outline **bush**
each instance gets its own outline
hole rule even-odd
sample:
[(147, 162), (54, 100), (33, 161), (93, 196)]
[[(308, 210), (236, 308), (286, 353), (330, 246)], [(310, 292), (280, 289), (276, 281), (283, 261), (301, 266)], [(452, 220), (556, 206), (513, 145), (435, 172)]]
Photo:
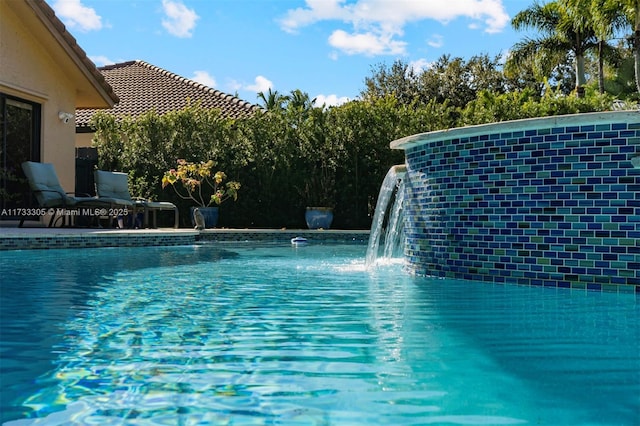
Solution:
[(500, 94), (484, 91), (462, 109), (432, 100), (419, 106), (402, 104), (392, 95), (365, 101), (353, 101), (340, 106), (326, 109), (296, 104), (257, 113), (245, 119), (234, 120), (222, 118), (219, 111), (191, 105), (182, 110), (160, 115), (152, 111), (137, 118), (129, 118), (119, 121), (106, 113), (97, 113), (91, 125), (96, 129), (94, 143), (99, 152), (100, 169), (126, 171), (130, 176), (132, 195), (172, 201), (180, 207), (184, 226), (188, 223), (187, 211), (190, 204), (179, 198), (170, 190), (162, 190), (161, 183), (164, 172), (174, 166), (177, 158), (198, 162), (210, 159), (232, 179), (242, 183), (242, 193), (237, 202), (224, 205), (220, 212), (220, 225), (228, 227), (304, 228), (304, 210), (309, 205), (327, 204), (335, 209), (334, 227), (346, 229), (369, 229), (380, 186), (389, 168), (394, 165), (404, 163), (404, 152), (390, 149), (389, 144), (396, 139), (418, 133), (469, 125), (542, 116), (606, 110), (611, 109), (612, 99), (591, 92), (581, 99), (574, 96), (563, 96), (549, 89), (541, 99), (528, 90)]

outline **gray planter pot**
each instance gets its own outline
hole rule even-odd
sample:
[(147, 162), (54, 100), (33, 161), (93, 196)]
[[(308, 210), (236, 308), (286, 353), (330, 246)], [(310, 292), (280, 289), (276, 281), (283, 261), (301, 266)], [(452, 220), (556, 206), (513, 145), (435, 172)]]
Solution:
[(309, 229), (330, 229), (331, 224), (333, 220), (333, 209), (328, 207), (306, 207), (305, 219)]

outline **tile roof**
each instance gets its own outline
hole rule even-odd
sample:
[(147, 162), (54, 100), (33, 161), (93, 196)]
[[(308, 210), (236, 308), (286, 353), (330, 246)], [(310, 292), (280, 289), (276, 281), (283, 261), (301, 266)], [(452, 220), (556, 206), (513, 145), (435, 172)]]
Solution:
[[(261, 107), (233, 96), (170, 72), (140, 60), (135, 60), (99, 68), (106, 81), (111, 85), (120, 99), (119, 103), (110, 110), (101, 110), (121, 117), (128, 116), (136, 117), (143, 114), (152, 109), (161, 114), (181, 109), (190, 103), (199, 102), (203, 107), (220, 109), (223, 117), (238, 118), (250, 115)], [(87, 130), (91, 118), (97, 109), (76, 109), (76, 128)]]

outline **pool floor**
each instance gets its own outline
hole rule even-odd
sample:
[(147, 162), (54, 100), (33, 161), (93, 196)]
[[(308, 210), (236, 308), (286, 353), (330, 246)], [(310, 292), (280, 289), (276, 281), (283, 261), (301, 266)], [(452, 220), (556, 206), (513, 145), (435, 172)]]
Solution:
[(193, 246), (40, 251), (7, 251), (0, 258), (1, 423), (9, 425), (163, 424), (304, 425), (530, 424), (569, 425), (632, 425), (640, 423), (640, 307), (634, 295), (481, 283), (412, 276), (404, 272), (402, 263), (396, 260), (365, 268), (365, 246), (353, 244), (318, 244), (212, 243)]

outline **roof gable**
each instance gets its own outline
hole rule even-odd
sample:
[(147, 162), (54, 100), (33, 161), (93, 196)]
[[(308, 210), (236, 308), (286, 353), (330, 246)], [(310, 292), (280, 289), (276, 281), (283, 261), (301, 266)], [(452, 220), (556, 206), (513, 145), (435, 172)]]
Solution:
[[(228, 118), (238, 118), (248, 116), (260, 108), (255, 105), (251, 104), (236, 97), (214, 89), (140, 60), (135, 60), (99, 68), (106, 81), (112, 86), (120, 99), (119, 103), (110, 110), (103, 110), (119, 117), (131, 116), (136, 117), (152, 110), (160, 114), (182, 109), (190, 104), (197, 103), (206, 108), (215, 108), (221, 110), (222, 116)], [(92, 115), (99, 110), (91, 109), (77, 109), (76, 114), (76, 126), (80, 128), (88, 128)]]
[(16, 12), (25, 19), (25, 25), (33, 25), (33, 21), (30, 16), (22, 13), (22, 4), (28, 5), (42, 27), (46, 29), (50, 37), (56, 40), (61, 49), (68, 57), (73, 65), (69, 65), (60, 57), (60, 67), (67, 67), (70, 73), (78, 83), (78, 106), (84, 106), (109, 107), (118, 102), (118, 97), (91, 60), (87, 56), (85, 51), (78, 45), (76, 40), (67, 30), (64, 24), (58, 19), (53, 10), (44, 0), (24, 0), (24, 3), (18, 2), (9, 2)]

